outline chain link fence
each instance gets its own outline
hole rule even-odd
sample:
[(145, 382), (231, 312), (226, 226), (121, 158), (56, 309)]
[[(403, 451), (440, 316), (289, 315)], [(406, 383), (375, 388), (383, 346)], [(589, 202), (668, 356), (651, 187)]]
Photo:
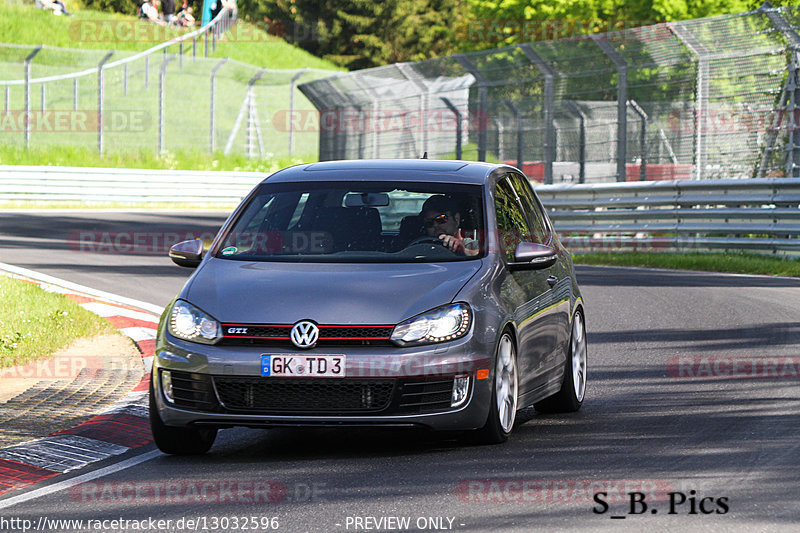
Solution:
[(300, 89), (319, 110), (319, 159), (416, 157), (457, 158), (509, 162), (523, 169), (532, 179), (547, 183), (620, 181), (703, 178), (800, 177), (799, 111), (800, 95), (800, 7), (774, 8), (767, 2), (752, 12), (649, 26), (614, 32), (524, 44), (418, 62), (392, 65), (343, 74), (300, 84)]
[[(220, 152), (266, 158), (288, 156), (316, 160), (318, 140), (316, 133), (298, 130), (288, 118), (296, 112), (315, 112), (313, 106), (297, 89), (297, 83), (330, 75), (330, 71), (310, 69), (268, 70), (232, 60), (207, 57), (235, 22), (235, 12), (223, 11), (205, 27), (137, 53), (0, 44), (0, 96), (3, 100), (0, 117), (0, 141), (7, 146), (34, 147), (71, 145), (105, 152), (146, 151), (160, 153), (180, 151)], [(80, 28), (94, 38), (125, 33), (134, 39), (143, 26), (137, 22), (110, 20), (103, 26)], [(160, 27), (153, 24), (154, 34)]]

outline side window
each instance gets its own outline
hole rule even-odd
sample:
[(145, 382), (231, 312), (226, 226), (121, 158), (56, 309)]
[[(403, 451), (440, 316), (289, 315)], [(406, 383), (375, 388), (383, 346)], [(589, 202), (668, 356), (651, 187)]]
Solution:
[(519, 243), (530, 240), (530, 231), (526, 217), (520, 205), (517, 193), (507, 178), (499, 181), (495, 189), (495, 204), (499, 244), (503, 253), (508, 261), (513, 261), (516, 247)]
[(530, 224), (532, 241), (539, 244), (546, 244), (550, 238), (549, 231), (544, 216), (538, 203), (529, 185), (523, 177), (517, 174), (513, 174), (510, 178), (517, 192), (523, 207), (528, 215), (527, 218)]

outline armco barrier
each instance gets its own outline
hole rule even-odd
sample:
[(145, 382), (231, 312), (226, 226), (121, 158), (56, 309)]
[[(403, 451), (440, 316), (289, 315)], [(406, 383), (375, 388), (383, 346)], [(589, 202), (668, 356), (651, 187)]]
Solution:
[[(789, 178), (763, 178), (734, 180), (682, 180), (572, 185), (535, 185), (536, 191), (547, 209), (556, 229), (573, 251), (677, 250), (718, 251), (744, 250), (772, 254), (800, 254), (800, 180)], [(39, 201), (115, 202), (134, 205), (138, 203), (165, 202), (189, 205), (193, 203), (230, 205), (237, 203), (268, 174), (255, 172), (187, 171), (22, 166), (0, 166), (0, 201)]]
[(154, 202), (220, 204), (236, 204), (258, 183), (266, 177), (267, 173), (251, 172), (191, 171), (57, 167), (21, 166), (0, 166), (0, 201), (79, 202), (149, 203)]
[(625, 251), (629, 250), (652, 251), (664, 250), (685, 251), (745, 251), (774, 254), (800, 254), (800, 180), (788, 178), (766, 178), (734, 180), (683, 180), (587, 185), (537, 185), (536, 190), (560, 235), (573, 251)]

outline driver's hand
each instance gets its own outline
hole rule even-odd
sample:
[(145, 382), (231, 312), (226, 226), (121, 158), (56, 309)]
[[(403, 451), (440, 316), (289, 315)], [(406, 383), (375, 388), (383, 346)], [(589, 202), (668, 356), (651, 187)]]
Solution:
[(456, 254), (465, 254), (466, 250), (462, 234), (460, 228), (455, 235), (440, 234), (438, 238), (442, 240), (444, 246)]

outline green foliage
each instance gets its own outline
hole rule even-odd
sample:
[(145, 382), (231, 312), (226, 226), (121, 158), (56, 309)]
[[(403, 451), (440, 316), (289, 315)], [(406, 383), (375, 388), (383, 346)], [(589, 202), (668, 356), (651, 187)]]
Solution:
[(103, 319), (84, 309), (74, 302), (61, 295), (45, 291), (35, 285), (0, 275), (0, 300), (3, 304), (0, 308), (0, 368), (26, 363), (47, 355), (60, 348), (69, 345), (74, 339), (113, 331), (111, 325)]
[(138, 7), (141, 2), (138, 0), (83, 0), (85, 7), (99, 11), (111, 12), (130, 15), (135, 15)]
[(781, 276), (800, 277), (800, 260), (794, 258), (760, 255), (749, 253), (666, 253), (624, 252), (616, 253), (605, 252), (597, 253), (573, 254), (575, 264), (594, 265), (627, 266), (722, 272)]
[(272, 35), (279, 35), (314, 54), (351, 69), (368, 67), (401, 61), (415, 61), (449, 54), (455, 49), (457, 36), (454, 30), (455, 26), (468, 18), (468, 10), (456, 0), (388, 0), (379, 3), (368, 0), (279, 0), (275, 2), (260, 0), (239, 0), (240, 13), (246, 18), (264, 25)]
[(76, 146), (62, 145), (43, 147), (33, 147), (27, 150), (22, 147), (11, 145), (0, 145), (0, 165), (38, 165), (69, 166), (179, 170), (210, 170), (274, 172), (284, 167), (302, 163), (315, 162), (318, 158), (302, 154), (288, 157), (272, 157), (267, 159), (249, 158), (241, 154), (208, 153), (203, 151), (184, 151), (166, 152), (158, 156), (151, 150), (141, 150), (109, 151), (101, 155), (95, 149)]

